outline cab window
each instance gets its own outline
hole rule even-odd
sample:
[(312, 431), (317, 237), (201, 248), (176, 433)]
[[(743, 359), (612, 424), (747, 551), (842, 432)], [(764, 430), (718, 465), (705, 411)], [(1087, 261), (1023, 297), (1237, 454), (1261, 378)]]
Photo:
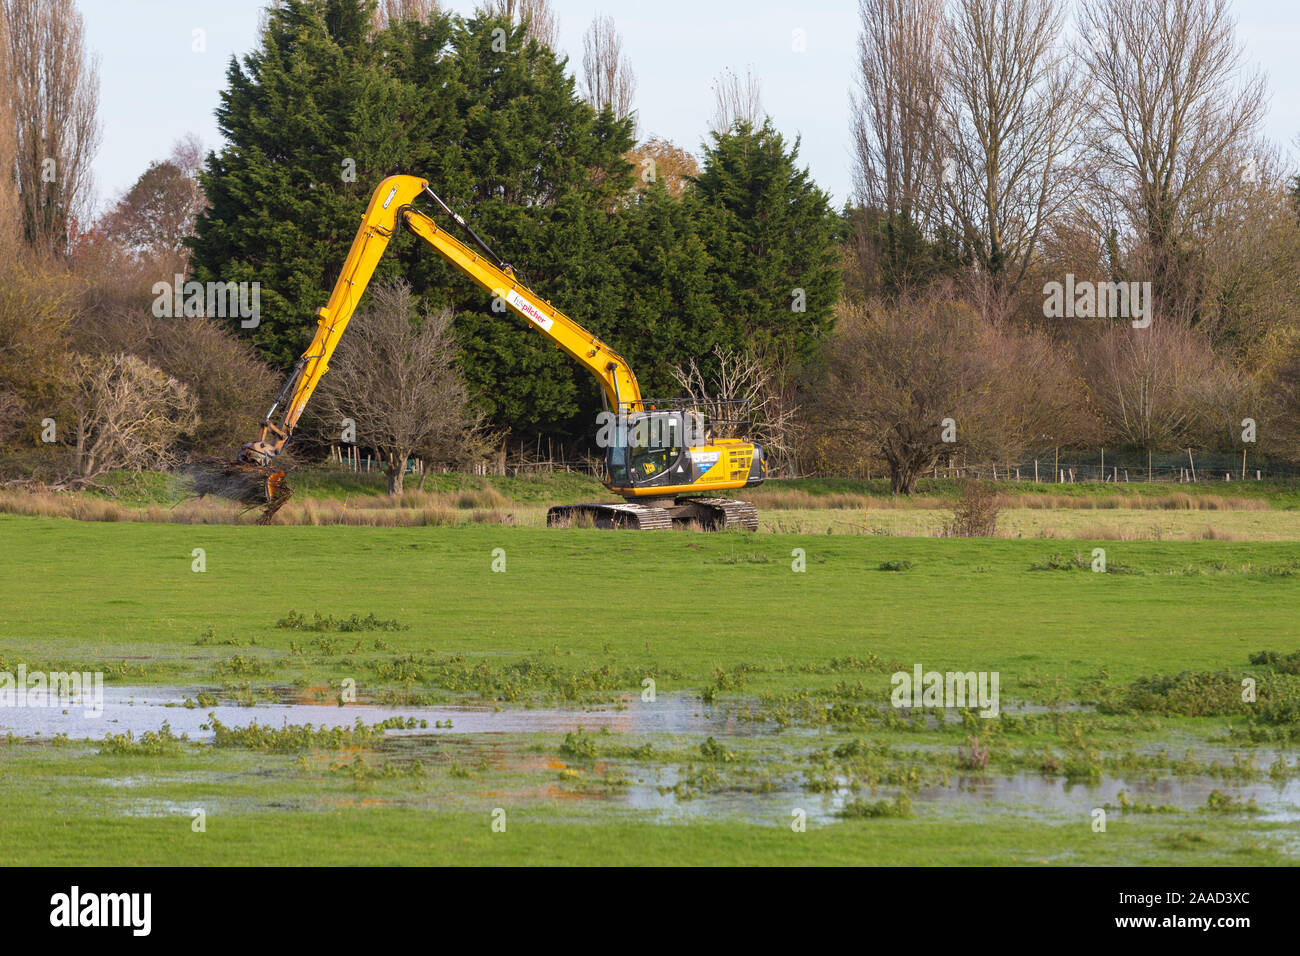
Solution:
[(610, 480), (616, 483), (624, 483), (627, 479), (627, 465), (628, 449), (620, 446), (612, 446), (607, 449), (607, 464)]
[(666, 416), (650, 423), (645, 430), (634, 429), (629, 441), (631, 477), (633, 481), (646, 481), (654, 478), (671, 468), (682, 455), (682, 431), (680, 419), (675, 416)]

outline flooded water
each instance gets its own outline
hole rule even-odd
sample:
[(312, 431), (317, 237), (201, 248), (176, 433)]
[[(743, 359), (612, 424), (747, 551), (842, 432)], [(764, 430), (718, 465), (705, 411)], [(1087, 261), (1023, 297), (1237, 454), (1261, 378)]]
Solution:
[(794, 809), (803, 810), (808, 822), (821, 823), (834, 821), (846, 798), (845, 794), (810, 794), (792, 783), (762, 792), (728, 790), (716, 791), (685, 799), (680, 798), (670, 789), (683, 778), (680, 769), (675, 767), (664, 767), (643, 780), (631, 784), (621, 793), (614, 796), (612, 800), (638, 810), (653, 812), (659, 822), (682, 822), (697, 819), (704, 820), (737, 819), (755, 823), (790, 823)]
[(0, 707), (0, 735), (11, 732), (20, 737), (51, 737), (62, 733), (73, 739), (101, 739), (108, 733), (132, 732), (136, 737), (147, 731), (158, 731), (166, 721), (175, 735), (186, 734), (194, 740), (211, 739), (211, 731), (203, 729), (210, 713), (228, 727), (303, 725), (337, 727), (351, 726), (359, 719), (370, 725), (393, 717), (412, 718), (427, 722), (428, 727), (388, 732), (394, 735), (524, 733), (567, 733), (581, 728), (631, 734), (690, 733), (737, 736), (760, 734), (763, 729), (685, 695), (659, 694), (655, 703), (642, 702), (638, 696), (620, 704), (583, 708), (462, 705), (396, 707), (373, 704), (350, 704), (341, 707), (335, 702), (281, 702), (243, 706), (223, 699), (217, 706), (184, 707), (185, 698), (195, 699), (200, 691), (160, 687), (104, 687), (102, 713), (95, 714), (90, 699), (66, 698), (54, 706)]
[[(173, 732), (201, 742), (213, 736), (205, 727), (210, 713), (229, 727), (304, 725), (335, 727), (377, 723), (393, 717), (416, 718), (427, 726), (388, 732), (397, 747), (420, 747), (419, 738), (447, 735), (558, 735), (582, 729), (635, 736), (666, 735), (749, 737), (776, 733), (767, 723), (738, 719), (730, 709), (703, 704), (697, 697), (661, 693), (653, 704), (632, 696), (618, 704), (588, 707), (527, 707), (516, 705), (469, 704), (397, 707), (366, 703), (338, 706), (336, 701), (314, 702), (300, 689), (277, 702), (243, 706), (225, 698), (215, 706), (185, 707), (184, 700), (197, 698), (199, 689), (152, 687), (105, 687), (99, 714), (89, 699), (66, 699), (53, 706), (0, 707), (0, 733), (32, 738), (66, 737), (93, 740), (129, 731), (137, 737), (168, 724)], [(1253, 800), (1260, 811), (1251, 817), (1262, 822), (1300, 822), (1300, 780), (1236, 782), (1205, 775), (1120, 778), (1109, 777), (1094, 783), (1077, 783), (1031, 773), (1003, 776), (959, 776), (942, 785), (927, 785), (909, 793), (918, 813), (1031, 813), (1039, 817), (1084, 814), (1106, 805), (1109, 813), (1135, 814), (1119, 808), (1121, 790), (1131, 801), (1189, 811), (1202, 809), (1215, 789), (1243, 803)], [(726, 788), (685, 796), (672, 788), (683, 781), (681, 766), (623, 764), (629, 785), (600, 794), (574, 794), (552, 787), (540, 797), (595, 799), (649, 813), (664, 823), (700, 819), (735, 819), (788, 824), (792, 810), (802, 810), (810, 822), (830, 822), (853, 796), (846, 788), (826, 794), (803, 791), (798, 774), (777, 775), (765, 788)], [(1267, 769), (1278, 753), (1268, 749), (1240, 750), (1188, 739), (1172, 741), (1166, 749), (1177, 756), (1191, 748), (1199, 759), (1231, 764), (1237, 755)], [(521, 759), (545, 762), (551, 758), (523, 755), (511, 740), (488, 745), (495, 755), (491, 763), (523, 771), (538, 767), (513, 766)], [(797, 752), (806, 746), (814, 731), (787, 729), (781, 736)], [(859, 792), (858, 799), (893, 797), (897, 790), (883, 787), (880, 793)], [(136, 809), (145, 815), (172, 812), (168, 807), (148, 805)], [(121, 780), (115, 784), (129, 788), (133, 781)]]
[(912, 797), (915, 804), (947, 805), (956, 800), (973, 807), (993, 807), (1043, 812), (1076, 812), (1085, 814), (1093, 808), (1108, 806), (1108, 813), (1137, 814), (1121, 809), (1119, 794), (1125, 790), (1131, 802), (1189, 810), (1204, 809), (1211, 792), (1217, 790), (1243, 803), (1254, 800), (1260, 811), (1251, 817), (1266, 822), (1300, 822), (1300, 778), (1275, 782), (1261, 781), (1243, 784), (1202, 775), (1150, 778), (1105, 778), (1095, 783), (1070, 782), (1062, 778), (1023, 773), (1005, 777), (982, 776), (954, 778), (950, 785), (921, 787)]
[[(1077, 815), (1085, 819), (1093, 808), (1106, 807), (1109, 814), (1138, 815), (1138, 811), (1120, 809), (1120, 792), (1126, 790), (1129, 801), (1192, 811), (1204, 809), (1212, 791), (1217, 790), (1244, 804), (1253, 800), (1259, 810), (1250, 817), (1261, 822), (1300, 823), (1300, 780), (1232, 784), (1206, 776), (1187, 776), (1151, 780), (1105, 779), (1097, 784), (1085, 785), (1033, 774), (1019, 774), (1008, 777), (956, 778), (946, 785), (924, 786), (909, 794), (918, 814), (959, 810), (990, 813), (1023, 812), (1039, 817)], [(736, 791), (713, 792), (684, 800), (665, 790), (681, 779), (679, 769), (670, 767), (632, 785), (610, 799), (643, 810), (653, 811), (665, 822), (694, 819), (742, 818), (752, 822), (787, 820), (793, 808), (802, 809), (811, 823), (832, 821), (854, 796), (847, 788), (824, 794), (809, 793), (794, 785), (781, 786), (766, 792)], [(860, 791), (855, 798), (870, 801), (897, 796), (897, 788), (883, 788), (878, 792)]]
[[(1259, 811), (1249, 817), (1260, 822), (1300, 823), (1300, 780), (1233, 784), (1205, 776), (1187, 776), (1149, 780), (1107, 779), (1090, 786), (1032, 774), (1019, 774), (1008, 777), (955, 778), (949, 785), (924, 786), (909, 794), (917, 813), (958, 811), (994, 814), (1018, 811), (1042, 818), (1068, 816), (1086, 818), (1093, 808), (1105, 807), (1112, 816), (1139, 815), (1138, 811), (1120, 809), (1120, 791), (1126, 791), (1129, 801), (1190, 811), (1202, 810), (1215, 789), (1242, 803), (1254, 801)], [(802, 809), (809, 822), (831, 822), (854, 796), (847, 788), (824, 794), (809, 793), (792, 784), (763, 792), (722, 790), (683, 800), (667, 790), (681, 778), (679, 769), (668, 767), (610, 797), (612, 801), (655, 813), (663, 823), (696, 819), (744, 819), (750, 822), (789, 822), (792, 809)], [(870, 801), (897, 796), (897, 788), (883, 788), (878, 792), (860, 791), (855, 798)]]

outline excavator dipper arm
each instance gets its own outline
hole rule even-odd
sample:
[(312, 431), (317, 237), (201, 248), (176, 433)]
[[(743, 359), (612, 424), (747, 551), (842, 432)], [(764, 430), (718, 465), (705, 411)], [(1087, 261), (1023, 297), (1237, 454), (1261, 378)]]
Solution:
[[(644, 408), (636, 377), (623, 357), (522, 283), (511, 268), (492, 253), (460, 216), (450, 210), (431, 190), (426, 180), (399, 174), (386, 179), (377, 187), (326, 305), (319, 309), (316, 334), (263, 421), (259, 439), (242, 447), (240, 460), (265, 469), (289, 440), (316, 387), (329, 368), (329, 362), (396, 229), (403, 224), (426, 242), (447, 262), (498, 299), (597, 378), (611, 408), (625, 414)], [(472, 237), (473, 248), (438, 226), (429, 215), (413, 207), (413, 202), (426, 194)], [(283, 473), (268, 474), (267, 499), (272, 501)]]

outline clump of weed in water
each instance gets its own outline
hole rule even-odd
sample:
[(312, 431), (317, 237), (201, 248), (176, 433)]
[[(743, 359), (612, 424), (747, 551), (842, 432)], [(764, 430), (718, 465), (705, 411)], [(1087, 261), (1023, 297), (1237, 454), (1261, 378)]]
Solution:
[(748, 679), (748, 674), (754, 672), (761, 672), (765, 669), (758, 665), (742, 663), (734, 666), (730, 672), (720, 667), (715, 667), (712, 672), (712, 676), (714, 683), (714, 689), (720, 691), (737, 690), (743, 687)]
[(178, 737), (172, 733), (169, 723), (164, 722), (159, 731), (145, 731), (137, 741), (129, 730), (121, 734), (107, 734), (99, 750), (100, 755), (123, 756), (173, 756), (180, 753), (183, 744), (188, 743), (188, 737), (185, 733)]
[(328, 769), (329, 773), (343, 774), (351, 777), (359, 784), (378, 779), (406, 778), (419, 779), (423, 777), (426, 769), (422, 761), (416, 760), (400, 763), (396, 763), (387, 760), (378, 765), (368, 762), (361, 753), (357, 753), (351, 760), (343, 760), (331, 765)]
[(1044, 748), (1040, 762), (1040, 772), (1046, 776), (1052, 776), (1059, 775), (1063, 769), (1063, 765), (1059, 756), (1047, 748)]
[(567, 733), (559, 749), (560, 754), (571, 758), (586, 759), (594, 759), (597, 755), (597, 748), (594, 739), (579, 726), (576, 732)]
[[(1126, 686), (1109, 688), (1099, 696), (1097, 708), (1100, 713), (1157, 713), (1187, 716), (1219, 716), (1245, 713), (1272, 723), (1276, 718), (1291, 719), (1285, 705), (1294, 702), (1300, 709), (1300, 697), (1289, 678), (1281, 678), (1275, 683), (1261, 677), (1260, 686), (1262, 703), (1257, 707), (1242, 701), (1242, 686), (1240, 677), (1227, 672), (1186, 671), (1173, 675), (1157, 674), (1138, 678)], [(1276, 714), (1266, 709), (1270, 706), (1280, 708)]]
[(340, 645), (338, 641), (327, 638), (316, 638), (311, 641), (311, 644), (319, 649), (324, 656), (330, 657), (335, 656), (339, 653)]
[(970, 770), (982, 770), (986, 768), (989, 760), (989, 745), (981, 746), (979, 736), (968, 737), (968, 748), (958, 748), (957, 762), (959, 767)]
[(266, 674), (271, 668), (270, 662), (253, 657), (248, 657), (242, 654), (237, 654), (227, 660), (214, 662), (215, 673), (232, 676), (253, 676)]
[(1209, 812), (1224, 813), (1257, 813), (1259, 809), (1254, 799), (1244, 801), (1229, 794), (1224, 793), (1216, 789), (1209, 794), (1204, 809)]
[(720, 762), (732, 762), (737, 759), (736, 754), (717, 741), (710, 735), (705, 742), (700, 745), (700, 752), (705, 759)]
[(279, 729), (254, 723), (242, 728), (227, 727), (211, 712), (203, 729), (209, 729), (214, 733), (213, 746), (220, 748), (238, 748), (279, 753), (289, 753), (312, 749), (335, 749), (372, 746), (382, 740), (389, 729), (417, 729), (420, 725), (419, 719), (394, 717), (368, 726), (359, 717), (352, 727), (328, 728), (322, 725), (318, 730), (311, 725), (287, 725)]
[(405, 683), (427, 682), (450, 693), (471, 693), (487, 699), (502, 701), (516, 701), (531, 697), (551, 697), (563, 700), (608, 700), (613, 692), (641, 686), (641, 681), (648, 676), (660, 681), (681, 674), (656, 667), (619, 667), (606, 663), (593, 667), (571, 669), (551, 656), (527, 657), (503, 663), (460, 655), (441, 657), (420, 657), (408, 655), (394, 660), (365, 662), (365, 666), (372, 668), (380, 679)]
[(230, 646), (241, 646), (256, 645), (256, 639), (254, 638), (244, 641), (234, 637), (222, 640), (218, 639), (214, 627), (210, 625), (194, 642), (194, 646), (209, 646), (213, 645)]
[(1180, 812), (1178, 807), (1167, 804), (1157, 804), (1133, 799), (1127, 790), (1120, 790), (1116, 798), (1118, 804), (1106, 804), (1104, 809), (1113, 809), (1125, 811), (1131, 813), (1149, 814), (1162, 813), (1175, 813)]
[(901, 794), (895, 798), (873, 801), (855, 800), (847, 801), (838, 813), (840, 817), (847, 819), (902, 818), (914, 816), (910, 798), (905, 794)]
[(713, 766), (707, 765), (700, 767), (688, 766), (681, 779), (671, 786), (661, 786), (657, 788), (661, 795), (672, 795), (679, 800), (689, 800), (701, 796), (709, 791), (718, 789), (722, 783), (722, 777)]

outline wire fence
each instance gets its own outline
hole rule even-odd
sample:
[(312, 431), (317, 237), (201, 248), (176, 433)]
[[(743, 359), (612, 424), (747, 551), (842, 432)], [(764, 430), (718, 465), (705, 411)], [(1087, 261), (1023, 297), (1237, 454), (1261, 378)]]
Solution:
[[(1014, 462), (944, 463), (936, 465), (924, 477), (938, 479), (974, 479), (1001, 482), (1030, 482), (1045, 484), (1111, 483), (1118, 484), (1144, 482), (1175, 484), (1227, 483), (1243, 481), (1300, 481), (1300, 468), (1286, 463), (1220, 453), (1185, 453), (1180, 457), (1167, 454), (1146, 459), (1129, 454), (1098, 452), (1070, 452), (1066, 458), (1059, 453)], [(513, 476), (558, 473), (576, 473), (602, 479), (605, 465), (600, 457), (563, 454), (539, 453), (518, 445), (490, 459), (465, 462), (433, 462), (415, 456), (407, 461), (406, 475), (446, 474), (497, 475)], [(335, 445), (330, 447), (329, 460), (342, 469), (357, 473), (382, 473), (385, 466), (382, 457), (354, 445)], [(815, 474), (819, 477), (882, 479), (889, 477), (885, 462), (875, 462), (846, 474)], [(788, 473), (769, 471), (769, 477), (812, 477), (792, 470)]]
[[(1185, 452), (1180, 457), (1168, 454), (1148, 458), (1127, 454), (1114, 454), (1099, 450), (1087, 453), (1072, 451), (1066, 456), (1056, 453), (1020, 461), (939, 463), (923, 477), (938, 479), (973, 479), (1002, 482), (1031, 482), (1045, 484), (1110, 483), (1119, 484), (1143, 482), (1177, 484), (1227, 483), (1245, 481), (1290, 481), (1300, 479), (1300, 468), (1286, 463), (1232, 454)], [(883, 461), (867, 465), (852, 477), (873, 479), (888, 477), (888, 469)]]
[[(584, 474), (599, 478), (603, 475), (603, 460), (594, 457), (568, 458), (545, 457), (537, 458), (516, 452), (493, 458), (463, 462), (428, 461), (419, 457), (412, 457), (406, 462), (405, 474), (415, 476), (434, 474), (503, 475), (511, 477), (526, 474), (572, 473)], [(353, 445), (335, 445), (330, 448), (329, 461), (343, 470), (355, 473), (383, 473), (385, 460), (372, 451)]]

